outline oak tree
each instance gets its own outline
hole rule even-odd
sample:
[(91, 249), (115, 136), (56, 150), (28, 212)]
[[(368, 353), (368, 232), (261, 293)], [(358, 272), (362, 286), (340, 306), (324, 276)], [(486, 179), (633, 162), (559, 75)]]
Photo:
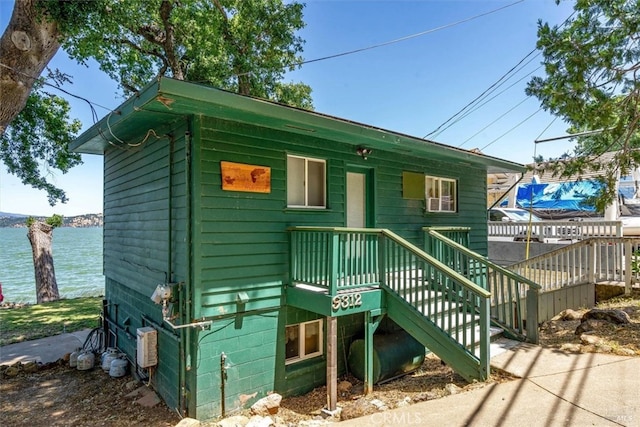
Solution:
[(50, 203), (66, 202), (66, 194), (47, 180), (48, 171), (56, 169), (65, 172), (81, 161), (79, 155), (68, 152), (68, 145), (78, 132), (81, 124), (70, 119), (68, 105), (65, 100), (46, 92), (39, 80), (49, 61), (61, 46), (75, 59), (83, 63), (94, 58), (102, 70), (118, 82), (125, 96), (134, 94), (153, 79), (162, 76), (209, 84), (242, 94), (255, 96), (307, 109), (313, 108), (310, 87), (304, 84), (285, 81), (285, 73), (296, 68), (301, 61), (303, 41), (296, 33), (304, 26), (301, 3), (278, 0), (15, 0), (13, 15), (0, 41), (0, 138), (0, 157), (10, 172), (21, 178), (22, 182), (47, 191)]

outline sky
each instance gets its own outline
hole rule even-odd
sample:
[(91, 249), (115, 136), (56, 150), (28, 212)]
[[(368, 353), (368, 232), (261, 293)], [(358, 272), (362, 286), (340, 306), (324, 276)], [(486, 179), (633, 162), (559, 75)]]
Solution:
[[(354, 51), (361, 51), (309, 63), (286, 75), (286, 79), (311, 85), (315, 111), (418, 137), (466, 149), (479, 148), (485, 154), (521, 163), (530, 163), (534, 156), (557, 157), (573, 148), (566, 140), (536, 144), (535, 140), (566, 135), (566, 124), (540, 109), (539, 100), (525, 95), (526, 83), (535, 75), (544, 76), (539, 52), (530, 53), (536, 48), (538, 20), (559, 26), (572, 13), (572, 1), (564, 1), (557, 5), (554, 0), (394, 0), (307, 0), (304, 12), (305, 27), (299, 34), (305, 41), (303, 56), (308, 61)], [(0, 164), (0, 212), (49, 216), (55, 213), (67, 216), (102, 212), (102, 156), (83, 155), (84, 164), (65, 174), (53, 174), (50, 179), (67, 192), (69, 202), (50, 207), (45, 193), (23, 185)], [(73, 76), (73, 84), (63, 87), (68, 91), (91, 100), (100, 119), (124, 102), (116, 85), (94, 63), (87, 66), (76, 64), (61, 49), (49, 65)], [(84, 130), (94, 124), (88, 103), (61, 94), (71, 102), (71, 116), (82, 121)], [(0, 30), (4, 32), (11, 15), (13, 0), (0, 0)], [(488, 90), (489, 94), (461, 119), (447, 121)]]

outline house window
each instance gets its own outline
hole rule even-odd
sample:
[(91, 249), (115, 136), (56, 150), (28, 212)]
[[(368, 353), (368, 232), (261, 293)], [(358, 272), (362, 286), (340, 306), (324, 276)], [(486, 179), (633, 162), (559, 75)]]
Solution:
[(318, 356), (323, 354), (322, 327), (322, 319), (286, 326), (285, 335), (285, 340), (286, 362), (288, 364), (313, 357)]
[(323, 160), (289, 155), (287, 158), (287, 207), (318, 208), (326, 208), (326, 162)]
[(457, 212), (456, 194), (457, 192), (456, 180), (450, 179), (427, 176), (425, 179), (426, 203), (427, 212)]

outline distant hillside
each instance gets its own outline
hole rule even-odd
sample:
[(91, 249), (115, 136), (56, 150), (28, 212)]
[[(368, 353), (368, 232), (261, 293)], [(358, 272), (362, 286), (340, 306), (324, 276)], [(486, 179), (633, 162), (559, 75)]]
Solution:
[[(88, 214), (66, 217), (63, 218), (63, 227), (103, 227), (103, 215), (101, 214)], [(11, 227), (15, 228), (26, 227), (26, 220), (29, 216), (18, 214), (9, 214), (0, 212), (0, 227)], [(44, 221), (47, 217), (34, 216), (35, 219)]]
[(19, 214), (3, 212), (0, 212), (0, 218), (7, 217), (25, 218), (29, 216), (27, 215)]

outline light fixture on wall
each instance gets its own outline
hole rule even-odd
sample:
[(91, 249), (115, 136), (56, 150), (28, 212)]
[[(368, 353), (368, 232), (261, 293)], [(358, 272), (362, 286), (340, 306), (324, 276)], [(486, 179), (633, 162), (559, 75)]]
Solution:
[(359, 146), (358, 146), (356, 150), (356, 153), (361, 156), (364, 160), (367, 160), (367, 156), (371, 154), (373, 150), (365, 147)]

